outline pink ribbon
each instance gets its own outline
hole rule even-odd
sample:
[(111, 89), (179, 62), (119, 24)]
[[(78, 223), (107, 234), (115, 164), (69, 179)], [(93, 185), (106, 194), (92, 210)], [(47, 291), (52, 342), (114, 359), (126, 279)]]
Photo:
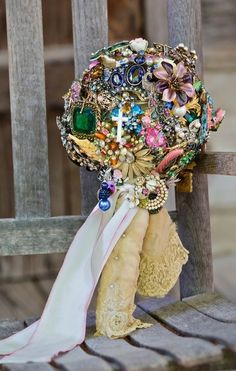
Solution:
[(76, 235), (66, 255), (65, 259), (55, 282), (53, 286), (43, 312), (41, 318), (30, 326), (6, 339), (0, 341), (0, 353), (3, 357), (0, 359), (0, 363), (49, 362), (61, 352), (65, 352), (70, 350), (82, 343), (85, 337), (87, 310), (96, 286), (103, 268), (113, 248), (136, 214), (137, 208), (130, 209), (128, 201), (124, 200), (118, 211), (114, 213), (117, 200), (119, 196), (119, 191), (111, 197), (111, 208), (105, 213), (101, 212), (97, 205), (94, 209)]

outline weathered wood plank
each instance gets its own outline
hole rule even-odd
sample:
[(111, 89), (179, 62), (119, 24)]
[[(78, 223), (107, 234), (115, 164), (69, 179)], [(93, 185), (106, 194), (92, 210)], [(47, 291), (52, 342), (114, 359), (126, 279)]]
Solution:
[(200, 312), (212, 318), (222, 322), (231, 323), (236, 323), (236, 304), (234, 304), (229, 301), (221, 296), (217, 294), (213, 293), (214, 294), (203, 294), (191, 297), (184, 299), (185, 304), (186, 303)]
[(74, 236), (77, 231), (85, 221), (85, 217), (77, 216), (65, 216), (65, 217), (37, 218), (21, 220), (11, 219), (2, 219), (0, 222), (0, 255), (10, 255), (33, 254), (40, 254), (56, 252), (65, 252), (68, 248)]
[(8, 363), (10, 364), (4, 365), (2, 366), (2, 370), (5, 371), (52, 371), (56, 369), (49, 364), (45, 363), (40, 363), (16, 364), (11, 363), (13, 364)]
[(145, 18), (145, 34), (149, 42), (167, 43), (168, 39), (167, 15), (167, 2), (160, 0), (146, 0), (144, 3), (145, 10), (144, 14)]
[(46, 301), (37, 287), (32, 281), (27, 281), (25, 282), (13, 283), (9, 283), (1, 284), (0, 293), (0, 301), (5, 300), (5, 308), (0, 307), (0, 318), (16, 318), (22, 320), (27, 317), (36, 316), (40, 315), (43, 310)]
[[(73, 30), (75, 64), (75, 76), (80, 77), (84, 69), (88, 67), (88, 63), (91, 53), (107, 45), (108, 41), (107, 9), (107, 4), (106, 0), (92, 0), (88, 1), (84, 0), (72, 0)], [(96, 173), (90, 173), (84, 169), (81, 169), (81, 178), (80, 182), (81, 186), (81, 212), (83, 216), (89, 213), (97, 202), (96, 197), (97, 191), (99, 187), (99, 184)]]
[(3, 339), (8, 337), (23, 329), (24, 328), (24, 324), (23, 321), (6, 319), (7, 320), (1, 320), (0, 323), (0, 339)]
[(62, 368), (63, 370), (70, 371), (95, 371), (93, 370), (100, 371), (111, 371), (114, 369), (111, 365), (101, 358), (87, 353), (82, 349), (78, 347), (73, 350), (62, 356), (55, 358), (53, 364), (59, 368), (59, 369)]
[(13, 160), (14, 173), (15, 207), (17, 217), (23, 217), (48, 216), (50, 213), (49, 190), (46, 118), (45, 97), (44, 64), (43, 57), (42, 13), (40, 0), (24, 0), (20, 1), (14, 0), (6, 0), (6, 7), (9, 61), (10, 92), (11, 104), (12, 134)]
[(140, 346), (147, 347), (161, 352), (161, 353), (169, 355), (179, 364), (186, 367), (191, 367), (209, 362), (213, 362), (222, 359), (222, 352), (221, 347), (212, 344), (204, 340), (190, 337), (186, 337), (180, 336), (165, 327), (159, 323), (152, 317), (142, 310), (141, 308), (137, 307), (134, 313), (134, 316), (141, 319), (146, 322), (153, 323), (152, 327), (145, 329), (140, 329), (130, 334), (130, 338)]
[[(188, 263), (184, 266), (182, 274), (180, 278), (180, 285), (181, 297), (195, 295), (199, 293), (212, 291), (213, 287), (213, 279), (212, 260), (211, 245), (210, 224), (207, 177), (205, 174), (194, 174), (193, 179), (193, 193), (176, 193), (176, 205), (178, 212), (178, 228), (181, 239), (184, 245), (190, 252)], [(180, 43), (183, 43), (192, 49), (196, 50), (198, 56), (197, 73), (202, 77), (202, 60), (201, 25), (201, 0), (191, 0), (187, 1), (181, 0), (168, 0), (168, 19), (169, 41), (170, 45), (174, 46)]]
[(228, 152), (218, 152), (212, 153), (208, 152), (210, 153), (201, 154), (198, 159), (196, 168), (193, 170), (197, 173), (211, 174), (226, 175), (236, 176), (236, 153)]
[[(22, 219), (0, 219), (0, 256), (23, 255), (38, 254), (59, 253), (67, 251), (75, 235), (78, 230), (86, 220), (86, 216), (63, 216), (59, 217), (42, 218)], [(176, 212), (170, 212), (172, 219), (176, 221)]]
[[(236, 263), (236, 252), (232, 254), (225, 254), (224, 256), (220, 255), (214, 259), (214, 283), (215, 289), (218, 293), (222, 294), (224, 298), (226, 298), (232, 303), (236, 304), (236, 284), (235, 286), (236, 278), (236, 269), (235, 271)], [(235, 234), (235, 230), (233, 230), (235, 223), (235, 218), (229, 213), (227, 216), (227, 220), (224, 216), (224, 225), (219, 219), (219, 222), (223, 224), (221, 229), (218, 230), (219, 234), (223, 233), (227, 233), (225, 229), (225, 225), (228, 219), (232, 218), (231, 226), (233, 234)], [(221, 234), (222, 242), (226, 238), (225, 234)], [(231, 235), (232, 245), (235, 241), (235, 238)], [(214, 229), (219, 228), (219, 224), (216, 224)], [(221, 243), (218, 247), (221, 248)], [(235, 213), (233, 210), (232, 208), (233, 213)]]
[(224, 323), (209, 317), (186, 304), (185, 302), (177, 302), (164, 307), (160, 307), (160, 304), (156, 303), (154, 298), (150, 300), (139, 302), (139, 306), (145, 311), (158, 320), (162, 321), (176, 331), (181, 335), (186, 336), (197, 337), (219, 343), (236, 353), (236, 324)]
[(136, 347), (130, 344), (126, 341), (122, 339), (109, 339), (104, 336), (94, 337), (93, 335), (95, 331), (95, 313), (91, 311), (88, 313), (87, 324), (87, 332), (86, 336), (85, 343), (88, 349), (95, 354), (99, 356), (103, 357), (108, 360), (113, 361), (117, 368), (121, 370), (134, 371), (147, 371), (155, 369), (156, 371), (162, 370), (166, 370), (168, 367), (169, 359), (151, 350), (143, 348)]
[[(71, 43), (67, 45), (55, 45), (45, 46), (44, 52), (44, 56), (46, 83), (46, 99), (48, 108), (51, 112), (51, 108), (59, 107), (61, 111), (63, 105), (61, 97), (64, 95), (74, 77), (73, 64), (73, 47)], [(8, 63), (7, 50), (0, 50), (0, 79), (1, 83), (0, 100), (0, 112), (6, 112), (10, 110), (9, 93)], [(55, 120), (55, 113), (54, 115), (54, 122)]]
[(207, 175), (197, 174), (193, 176), (193, 193), (176, 193), (176, 206), (178, 214), (178, 232), (182, 241), (184, 246), (189, 250), (189, 259), (186, 265), (184, 265), (182, 273), (180, 277), (180, 287), (181, 297), (185, 297), (194, 295), (205, 292), (209, 292), (213, 290), (213, 273), (212, 262), (211, 239), (210, 230), (209, 211), (208, 188)]

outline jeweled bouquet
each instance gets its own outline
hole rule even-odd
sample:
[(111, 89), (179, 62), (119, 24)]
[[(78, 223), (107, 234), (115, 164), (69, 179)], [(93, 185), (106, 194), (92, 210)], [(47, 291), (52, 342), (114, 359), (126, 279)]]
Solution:
[(69, 92), (64, 96), (65, 104), (65, 113), (58, 121), (63, 143), (70, 158), (80, 166), (86, 166), (88, 170), (99, 170), (99, 179), (103, 182), (98, 194), (100, 207), (104, 212), (110, 207), (109, 196), (119, 187), (126, 186), (126, 197), (130, 202), (131, 207), (135, 205), (155, 213), (159, 211), (167, 199), (169, 185), (178, 179), (180, 173), (196, 156), (201, 150), (203, 143), (207, 141), (210, 131), (217, 129), (224, 115), (223, 109), (214, 110), (212, 101), (203, 84), (195, 73), (196, 53), (181, 44), (174, 48), (158, 44), (148, 47), (148, 42), (143, 39), (136, 39), (129, 42), (125, 41), (100, 50), (91, 56), (88, 70), (85, 70), (81, 79), (73, 82)]
[[(181, 243), (174, 224), (167, 211), (163, 206), (167, 199), (169, 186), (182, 179), (181, 172), (192, 163), (201, 150), (204, 143), (208, 140), (210, 131), (217, 130), (224, 116), (223, 109), (214, 109), (212, 100), (201, 81), (195, 73), (196, 53), (181, 44), (174, 48), (154, 43), (150, 48), (146, 40), (139, 38), (129, 42), (125, 41), (99, 50), (92, 55), (88, 68), (80, 79), (74, 82), (65, 97), (65, 112), (57, 122), (61, 132), (62, 142), (71, 160), (89, 170), (97, 170), (101, 185), (98, 195), (98, 207), (110, 221), (109, 227), (119, 238), (113, 246), (102, 272), (97, 298), (96, 317), (97, 334), (103, 334), (112, 338), (123, 337), (137, 328), (151, 326), (132, 316), (135, 308), (134, 300), (136, 291), (141, 295), (161, 297), (167, 294), (177, 281), (183, 265), (187, 262), (188, 252)], [(132, 211), (135, 214), (127, 224), (123, 235), (120, 227)], [(106, 227), (101, 235), (107, 248)], [(122, 209), (130, 209), (126, 214), (122, 214)], [(98, 253), (92, 261), (99, 260)]]

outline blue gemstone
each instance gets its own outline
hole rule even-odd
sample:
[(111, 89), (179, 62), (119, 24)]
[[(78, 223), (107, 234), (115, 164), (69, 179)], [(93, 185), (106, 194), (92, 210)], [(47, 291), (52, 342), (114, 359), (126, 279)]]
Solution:
[(110, 74), (105, 72), (104, 73), (104, 81), (109, 81), (110, 77)]
[(111, 204), (109, 200), (100, 200), (99, 203), (99, 208), (103, 211), (105, 212), (106, 211), (110, 208)]
[(135, 133), (138, 134), (141, 132), (142, 126), (140, 125), (138, 125), (135, 130)]
[(99, 200), (104, 200), (108, 199), (109, 195), (110, 197), (110, 193), (109, 189), (103, 189), (99, 191), (98, 196)]
[(132, 112), (134, 116), (139, 115), (143, 113), (143, 111), (139, 105), (134, 105), (132, 108)]
[(142, 66), (134, 65), (130, 67), (127, 72), (127, 80), (129, 84), (135, 86), (140, 84), (142, 80), (142, 78), (145, 72), (144, 68)]
[(118, 72), (113, 72), (113, 74), (111, 76), (111, 82), (114, 87), (118, 87), (122, 86), (123, 82), (123, 78), (121, 74)]
[(135, 63), (139, 64), (143, 64), (145, 61), (145, 57), (141, 55), (139, 56), (138, 56), (134, 59)]
[(109, 186), (108, 183), (104, 182), (101, 184), (102, 189), (108, 189)]
[(173, 107), (173, 103), (171, 102), (167, 102), (166, 104), (165, 102), (165, 107), (171, 109)]
[(117, 107), (113, 109), (112, 112), (112, 116), (118, 117), (119, 113), (119, 108)]

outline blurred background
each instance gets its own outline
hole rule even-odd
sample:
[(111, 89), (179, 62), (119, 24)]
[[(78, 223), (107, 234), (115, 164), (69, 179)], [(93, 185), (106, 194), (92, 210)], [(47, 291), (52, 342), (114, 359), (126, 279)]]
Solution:
[[(46, 87), (50, 180), (52, 216), (80, 214), (79, 183), (79, 168), (69, 161), (60, 142), (59, 132), (55, 123), (55, 117), (63, 112), (62, 96), (68, 89), (74, 76), (72, 34), (71, 5), (69, 0), (42, 0), (45, 54)], [(212, 134), (207, 151), (236, 151), (236, 108), (234, 92), (236, 85), (236, 0), (202, 0), (204, 64), (204, 78), (207, 88), (217, 104), (226, 110), (227, 114), (222, 126), (217, 134)], [(5, 318), (16, 317), (20, 319), (41, 313), (52, 284), (64, 258), (64, 254), (52, 254), (54, 255), (4, 257), (0, 257), (0, 317)], [(215, 288), (232, 301), (236, 302), (236, 177), (218, 176), (209, 176), (209, 189), (215, 282)], [(166, 11), (167, 0), (108, 0), (109, 42), (142, 37), (162, 43), (168, 42)], [(8, 71), (7, 42), (4, 0), (0, 0), (0, 169), (0, 218), (14, 217), (13, 171), (12, 166), (10, 110)], [(174, 198), (173, 193), (168, 202), (169, 209), (174, 209)]]

